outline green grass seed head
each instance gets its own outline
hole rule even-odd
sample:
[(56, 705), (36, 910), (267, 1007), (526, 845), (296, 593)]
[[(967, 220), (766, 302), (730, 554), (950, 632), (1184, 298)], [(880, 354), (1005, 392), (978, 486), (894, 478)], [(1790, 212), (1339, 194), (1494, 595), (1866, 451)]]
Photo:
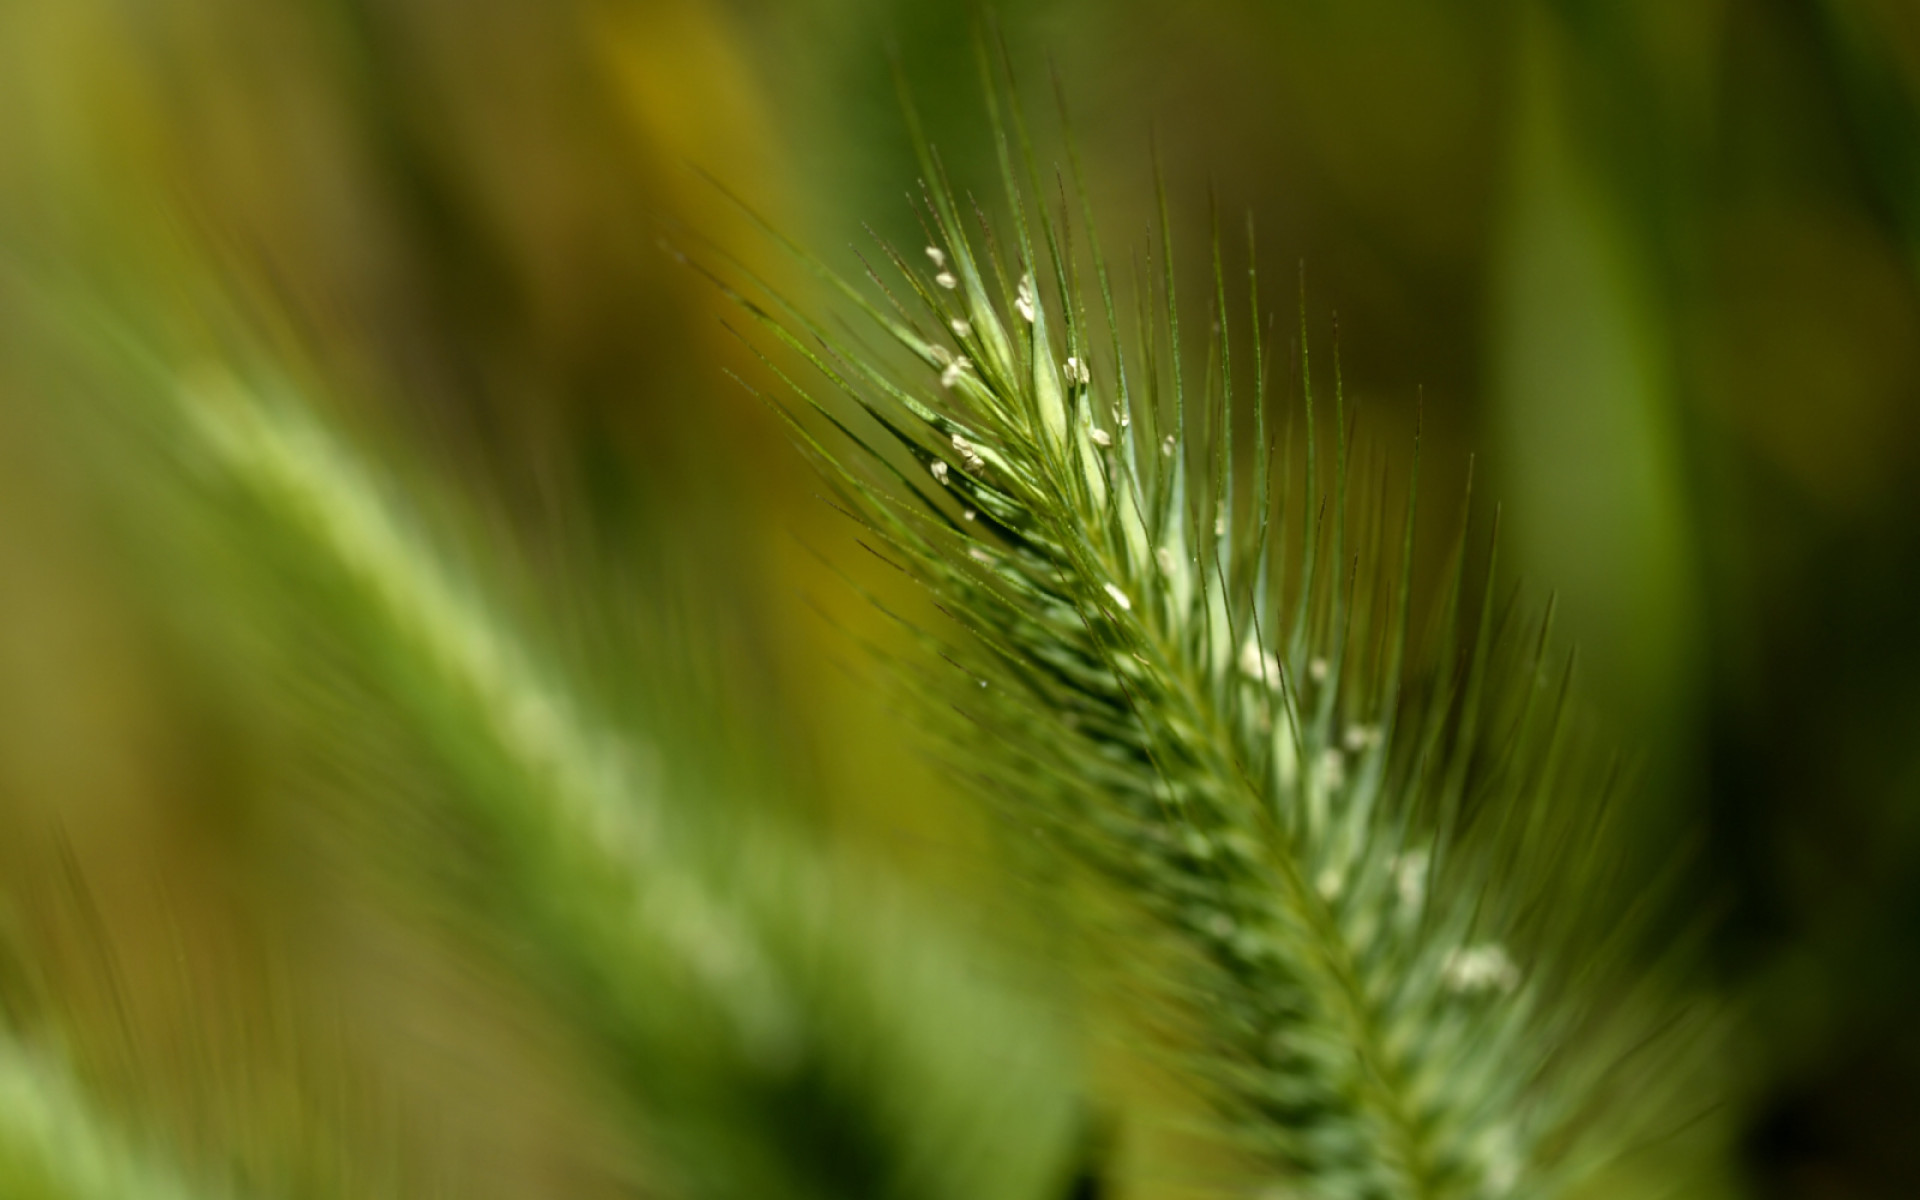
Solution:
[[(1232, 1141), (1300, 1195), (1413, 1199), (1557, 1194), (1631, 1143), (1636, 1107), (1666, 1113), (1652, 1086), (1629, 1099), (1597, 1083), (1667, 1014), (1634, 985), (1627, 955), (1573, 913), (1581, 884), (1605, 872), (1595, 827), (1605, 782), (1569, 711), (1570, 673), (1547, 660), (1551, 612), (1535, 624), (1496, 606), (1489, 555), (1479, 613), (1461, 610), (1468, 585), (1464, 540), (1418, 656), (1410, 601), (1417, 481), (1402, 509), (1390, 504), (1385, 459), (1360, 461), (1336, 367), (1331, 438), (1318, 429), (1304, 341), (1300, 355), (1304, 436), (1297, 455), (1273, 438), (1257, 273), (1248, 269), (1248, 348), (1240, 356), (1216, 226), (1204, 382), (1188, 379), (1164, 189), (1156, 247), (1162, 278), (1138, 293), (1139, 320), (1123, 321), (1075, 160), (1067, 167), (1088, 233), (1076, 242), (1048, 208), (1018, 102), (1006, 120), (989, 105), (1013, 229), (1012, 257), (969, 237), (954, 193), (914, 120), (933, 244), (922, 268), (887, 247), (910, 303), (855, 302), (924, 370), (864, 354), (791, 303), (743, 301), (775, 340), (811, 364), (827, 387), (813, 389), (768, 357), (782, 392), (837, 429), (824, 443), (813, 420), (775, 404), (880, 551), (919, 580), (966, 632), (912, 631), (961, 672), (946, 685), (916, 674), (925, 720), (954, 742), (981, 795), (1049, 831), (1049, 842), (1094, 871), (1184, 949), (1176, 979), (1161, 954), (1129, 955), (1150, 986), (1190, 998), (1197, 1038), (1185, 1061)], [(1018, 280), (1006, 297), (991, 294), (986, 278)]]

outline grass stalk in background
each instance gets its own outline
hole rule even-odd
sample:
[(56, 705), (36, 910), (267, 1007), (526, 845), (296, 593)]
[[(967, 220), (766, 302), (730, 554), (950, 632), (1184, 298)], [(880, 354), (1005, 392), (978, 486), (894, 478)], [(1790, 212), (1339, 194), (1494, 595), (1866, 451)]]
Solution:
[(440, 565), (441, 556), (381, 503), (381, 488), (300, 408), (235, 391), (183, 395), (183, 414), (235, 483), (363, 605), (364, 654), (455, 773), (456, 791), (491, 843), (500, 917), (535, 949), (525, 969), (544, 981), (579, 1032), (608, 1049), (612, 1079), (630, 1094), (680, 1193), (697, 1196), (910, 1197), (1029, 1194), (1062, 1166), (1065, 1078), (1031, 1012), (998, 996), (951, 957), (958, 952), (872, 874), (821, 859), (794, 835), (755, 818), (741, 797), (675, 795), (672, 758), (703, 751), (653, 745), (636, 729), (617, 736), (536, 664), (529, 647)]
[[(284, 795), (336, 809), (327, 820), (400, 874), (411, 907), (501, 957), (543, 997), (593, 1059), (652, 1186), (687, 1197), (1044, 1197), (1069, 1167), (1074, 1073), (1046, 1018), (880, 872), (827, 851), (770, 813), (766, 798), (728, 791), (727, 747), (611, 719), (492, 592), (486, 571), (512, 557), (510, 547), (477, 543), (463, 559), (335, 429), (293, 367), (259, 345), (186, 354), (167, 340), (168, 322), (45, 302), (73, 334), (84, 378), (115, 398), (93, 411), (94, 440), (115, 443), (116, 490), (165, 592), (182, 587), (220, 676), (250, 678)], [(655, 715), (690, 703), (636, 662), (601, 664)]]

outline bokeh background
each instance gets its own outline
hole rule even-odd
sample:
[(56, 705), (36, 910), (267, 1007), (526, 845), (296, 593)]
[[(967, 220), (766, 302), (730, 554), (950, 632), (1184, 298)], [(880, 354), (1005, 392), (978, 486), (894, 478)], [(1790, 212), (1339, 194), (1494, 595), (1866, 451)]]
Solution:
[[(1704, 927), (1698, 974), (1743, 1015), (1733, 1175), (1753, 1197), (1902, 1197), (1920, 1186), (1920, 532), (1920, 7), (1907, 0), (1030, 0), (1001, 12), (1007, 45), (1039, 110), (1058, 72), (1110, 250), (1145, 244), (1157, 145), (1179, 234), (1198, 248), (1210, 198), (1253, 215), (1284, 330), (1298, 275), (1316, 354), (1339, 344), (1346, 389), (1373, 426), (1397, 437), (1421, 417), (1433, 494), (1459, 494), (1473, 455), (1476, 497), (1503, 505), (1507, 568), (1559, 598), (1563, 634), (1582, 647), (1590, 698), (1642, 763), (1630, 823), (1650, 875), (1674, 871), (1672, 929)], [(178, 246), (294, 333), (355, 423), (428, 464), (557, 588), (656, 587), (588, 570), (634, 548), (697, 604), (731, 728), (803, 821), (909, 868), (959, 909), (998, 886), (975, 820), (918, 753), (849, 631), (885, 639), (884, 623), (838, 576), (852, 539), (760, 403), (726, 375), (751, 368), (716, 293), (659, 244), (710, 236), (804, 293), (702, 171), (844, 268), (873, 229), (914, 245), (913, 163), (890, 70), (895, 53), (956, 179), (993, 186), (968, 5), (948, 0), (8, 0), (0, 5), (0, 252), (18, 269), (84, 274), (165, 303)], [(0, 310), (0, 864), (7, 931), (35, 981), (9, 990), (61, 1013), (96, 1075), (215, 1154), (240, 1130), (262, 1173), (394, 1139), (476, 1197), (612, 1194), (608, 1133), (560, 1040), (509, 982), (361, 896), (348, 849), (312, 867), (299, 821), (244, 793), (222, 747), (236, 728), (127, 585), (84, 468), (48, 448), (41, 330), (12, 296)], [(379, 1113), (344, 1080), (380, 1078)], [(174, 919), (152, 924), (157, 888)]]

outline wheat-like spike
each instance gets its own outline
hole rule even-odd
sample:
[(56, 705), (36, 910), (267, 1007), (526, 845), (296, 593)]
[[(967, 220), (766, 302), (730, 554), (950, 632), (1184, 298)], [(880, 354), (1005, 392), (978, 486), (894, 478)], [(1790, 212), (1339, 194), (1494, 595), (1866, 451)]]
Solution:
[[(829, 447), (802, 416), (774, 406), (878, 551), (917, 578), (970, 637), (942, 652), (965, 671), (950, 689), (914, 681), (982, 793), (1017, 810), (1132, 897), (1193, 953), (1208, 998), (1197, 1021), (1207, 1048), (1195, 1065), (1236, 1134), (1290, 1183), (1312, 1195), (1407, 1200), (1549, 1194), (1625, 1143), (1598, 1089), (1581, 1090), (1640, 1016), (1614, 975), (1618, 954), (1592, 959), (1560, 885), (1599, 870), (1594, 838), (1570, 835), (1594, 794), (1566, 718), (1566, 681), (1544, 665), (1550, 615), (1524, 638), (1508, 617), (1497, 630), (1490, 561), (1485, 606), (1463, 652), (1455, 638), (1466, 552), (1458, 546), (1428, 673), (1410, 669), (1412, 498), (1391, 555), (1385, 484), (1357, 487), (1344, 390), (1335, 365), (1332, 484), (1322, 467), (1303, 323), (1304, 493), (1291, 493), (1266, 434), (1266, 351), (1251, 268), (1255, 446), (1239, 453), (1230, 441), (1240, 390), (1216, 220), (1205, 387), (1189, 390), (1165, 186), (1156, 185), (1159, 303), (1128, 344), (1103, 253), (1088, 234), (1098, 307), (1078, 292), (1071, 236), (1050, 217), (1018, 100), (1004, 120), (990, 79), (989, 112), (1016, 239), (1012, 261), (974, 240), (909, 102), (909, 124), (925, 175), (930, 271), (887, 249), (920, 313), (886, 312), (835, 280), (920, 368), (867, 357), (764, 285), (720, 283), (773, 339), (828, 381), (818, 392), (766, 354), (779, 385), (849, 440)], [(1093, 220), (1077, 158), (1069, 162), (1084, 224)], [(988, 276), (1019, 280), (1010, 297), (991, 294)], [(861, 433), (848, 400), (885, 435)], [(1088, 308), (1104, 314), (1105, 338), (1088, 326)]]

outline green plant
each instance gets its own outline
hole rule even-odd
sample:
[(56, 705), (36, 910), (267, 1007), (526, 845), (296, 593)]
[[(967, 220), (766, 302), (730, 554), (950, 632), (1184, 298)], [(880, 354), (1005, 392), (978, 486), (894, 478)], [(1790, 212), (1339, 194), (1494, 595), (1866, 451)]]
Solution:
[[(1612, 909), (1602, 816), (1615, 778), (1572, 713), (1570, 664), (1548, 666), (1549, 624), (1496, 592), (1492, 562), (1470, 573), (1465, 519), (1431, 620), (1413, 615), (1414, 487), (1398, 503), (1386, 459), (1361, 452), (1336, 378), (1330, 434), (1302, 352), (1300, 423), (1275, 421), (1274, 354), (1252, 273), (1244, 305), (1231, 304), (1220, 238), (1213, 243), (1204, 373), (1191, 371), (1163, 196), (1156, 262), (1125, 313), (1098, 244), (1050, 206), (1017, 100), (1006, 123), (991, 111), (1009, 204), (981, 241), (917, 127), (931, 235), (925, 267), (887, 248), (907, 294), (833, 285), (893, 342), (875, 354), (795, 306), (728, 288), (779, 344), (766, 366), (818, 415), (786, 414), (873, 548), (921, 584), (945, 618), (908, 623), (929, 653), (900, 665), (954, 773), (1034, 840), (1018, 849), (1055, 880), (1085, 866), (1128, 911), (1120, 922), (1082, 922), (1089, 945), (1121, 945), (1108, 976), (1181, 1005), (1186, 1027), (1169, 1045), (1220, 1114), (1219, 1131), (1286, 1194), (1403, 1199), (1565, 1194), (1672, 1117), (1703, 1034), (1640, 953), (1635, 915)], [(315, 370), (200, 274), (195, 247), (117, 286), (22, 284), (79, 415), (48, 416), (111, 494), (159, 619), (263, 746), (260, 789), (308, 805), (385, 871), (397, 906), (493, 956), (559, 1013), (604, 1078), (606, 1104), (660, 1191), (699, 1197), (1039, 1197), (1062, 1189), (1083, 1079), (1037, 1006), (967, 969), (969, 954), (891, 880), (787, 826), (681, 709), (699, 707), (657, 624), (642, 629), (643, 652), (600, 673), (560, 652), (562, 621), (521, 611), (512, 546), (462, 525), (435, 486), (355, 447)], [(173, 1198), (205, 1163), (163, 1169), (127, 1150), (43, 1060), (0, 1056), (0, 1165), (61, 1200)], [(366, 1194), (317, 1169), (286, 1184), (300, 1194)], [(1077, 164), (1070, 171), (1081, 228), (1093, 223)], [(829, 381), (817, 396), (793, 361)]]
[(1000, 223), (966, 209), (916, 120), (912, 131), (924, 179), (925, 263), (881, 242), (895, 279), (863, 291), (786, 244), (889, 342), (877, 353), (762, 285), (713, 276), (782, 348), (764, 355), (779, 412), (875, 552), (919, 583), (944, 617), (906, 622), (943, 670), (910, 663), (900, 673), (955, 769), (984, 801), (1045, 832), (1042, 850), (1090, 867), (1179, 950), (1177, 958), (1135, 945), (1118, 973), (1184, 1003), (1195, 1035), (1185, 1057), (1235, 1141), (1287, 1187), (1315, 1196), (1417, 1198), (1565, 1194), (1666, 1122), (1706, 1026), (1670, 998), (1638, 953), (1634, 916), (1610, 913), (1604, 815), (1617, 777), (1569, 706), (1573, 662), (1549, 663), (1551, 605), (1537, 621), (1497, 594), (1490, 554), (1478, 589), (1469, 586), (1464, 524), (1429, 635), (1417, 638), (1412, 615), (1413, 484), (1402, 514), (1391, 511), (1386, 467), (1357, 451), (1336, 370), (1331, 435), (1317, 406), (1302, 326), (1300, 427), (1275, 437), (1272, 339), (1250, 269), (1243, 322), (1230, 299), (1216, 219), (1200, 378), (1183, 334), (1166, 203), (1131, 310), (1117, 296), (1076, 160), (1056, 191), (1042, 178), (1009, 68), (1003, 93), (984, 49), (981, 66), (1006, 197)]
[[(189, 658), (234, 692), (249, 733), (275, 746), (260, 786), (315, 810), (336, 836), (363, 840), (404, 910), (454, 931), (540, 992), (599, 1066), (613, 1117), (647, 1167), (649, 1185), (683, 1196), (910, 1197), (1043, 1194), (1068, 1167), (1073, 1073), (1051, 1022), (1024, 998), (982, 976), (978, 956), (883, 873), (830, 850), (770, 813), (694, 709), (711, 700), (685, 682), (701, 672), (650, 626), (633, 658), (612, 667), (618, 690), (554, 650), (544, 625), (508, 603), (511, 551), (494, 540), (462, 540), (421, 475), (382, 474), (335, 429), (313, 381), (238, 315), (227, 339), (186, 337), (166, 315), (52, 288), (36, 292), (36, 312), (64, 332), (87, 400), (63, 434), (69, 449), (83, 448), (139, 544), (144, 590), (168, 610)], [(123, 1154), (69, 1084), (0, 1055), (0, 1170), (45, 1174), (48, 1200), (167, 1200), (202, 1193)], [(326, 1177), (275, 1181), (314, 1194), (354, 1195), (351, 1170), (319, 1163)], [(198, 294), (196, 317), (230, 309), (212, 289)], [(393, 496), (403, 477), (413, 505)]]

